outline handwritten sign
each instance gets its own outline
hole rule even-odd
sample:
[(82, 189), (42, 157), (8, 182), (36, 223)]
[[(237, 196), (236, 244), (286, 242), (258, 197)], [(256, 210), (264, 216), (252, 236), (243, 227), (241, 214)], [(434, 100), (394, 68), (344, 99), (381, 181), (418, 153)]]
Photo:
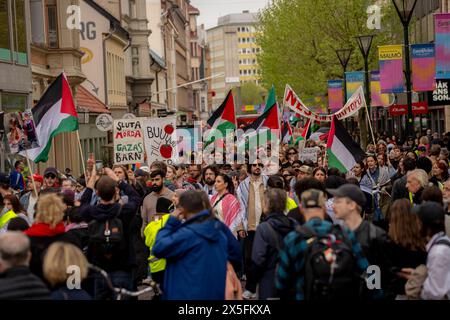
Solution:
[(148, 159), (148, 163), (152, 163), (154, 161), (162, 161), (168, 164), (174, 163), (176, 156), (177, 145), (176, 130), (176, 117), (167, 117), (165, 118), (148, 118), (144, 120), (143, 132), (144, 134), (145, 147)]
[(318, 153), (318, 148), (314, 147), (312, 148), (303, 148), (303, 149), (299, 155), (299, 160), (303, 162), (309, 160), (314, 161), (312, 162), (317, 163)]
[(142, 127), (142, 123), (143, 119), (139, 118), (133, 119), (126, 119), (114, 120), (114, 164), (129, 164), (144, 163), (144, 147)]

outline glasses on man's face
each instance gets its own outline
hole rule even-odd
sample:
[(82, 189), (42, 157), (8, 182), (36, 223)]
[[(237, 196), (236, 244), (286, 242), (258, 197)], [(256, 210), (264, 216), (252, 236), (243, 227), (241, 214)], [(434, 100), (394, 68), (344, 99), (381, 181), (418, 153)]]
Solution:
[(57, 177), (53, 174), (49, 174), (44, 177), (47, 179), (54, 179)]
[(293, 176), (289, 174), (288, 174), (283, 175), (284, 178), (288, 178)]
[(262, 164), (252, 164), (253, 167), (258, 167), (262, 168), (265, 166)]
[(295, 155), (298, 153), (294, 152), (289, 152), (288, 155)]

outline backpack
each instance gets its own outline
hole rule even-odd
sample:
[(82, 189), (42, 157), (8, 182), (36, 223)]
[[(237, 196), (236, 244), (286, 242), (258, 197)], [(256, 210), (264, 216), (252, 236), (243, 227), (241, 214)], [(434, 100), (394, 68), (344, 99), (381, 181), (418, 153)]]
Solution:
[(125, 241), (122, 221), (118, 217), (123, 209), (121, 205), (117, 215), (111, 219), (105, 220), (93, 220), (88, 225), (89, 241), (88, 246), (88, 250), (93, 257), (103, 262), (111, 260), (118, 257), (125, 249)]
[(324, 301), (350, 299), (359, 299), (364, 281), (363, 277), (358, 272), (356, 258), (353, 252), (351, 243), (342, 228), (338, 225), (334, 225), (329, 234), (323, 236), (319, 236), (312, 230), (304, 226), (297, 227), (296, 230), (306, 239), (308, 246), (304, 258), (304, 271), (305, 279), (304, 288), (305, 300), (317, 300)]

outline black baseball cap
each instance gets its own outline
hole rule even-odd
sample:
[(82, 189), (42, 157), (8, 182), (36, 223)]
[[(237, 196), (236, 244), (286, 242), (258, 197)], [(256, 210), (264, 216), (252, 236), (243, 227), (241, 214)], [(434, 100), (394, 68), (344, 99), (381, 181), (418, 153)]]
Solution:
[(55, 174), (53, 175), (58, 176), (58, 172), (57, 172), (56, 168), (52, 167), (49, 167), (45, 169), (44, 173), (44, 177), (48, 174)]
[(364, 194), (359, 187), (353, 184), (345, 184), (336, 189), (327, 189), (327, 192), (334, 196), (335, 197), (344, 197), (348, 198), (357, 203), (360, 207), (364, 207), (366, 203), (366, 198)]
[(167, 214), (172, 212), (174, 208), (173, 207), (173, 203), (169, 199), (162, 197), (161, 197), (157, 199), (156, 206), (156, 213), (159, 214)]
[(430, 201), (426, 202), (413, 208), (412, 212), (417, 214), (422, 223), (425, 225), (435, 224), (437, 222), (441, 222), (445, 221), (445, 212), (442, 205), (438, 203)]
[(302, 208), (323, 208), (325, 205), (326, 201), (324, 193), (322, 191), (315, 189), (310, 189), (305, 191), (304, 191), (301, 196), (301, 202)]

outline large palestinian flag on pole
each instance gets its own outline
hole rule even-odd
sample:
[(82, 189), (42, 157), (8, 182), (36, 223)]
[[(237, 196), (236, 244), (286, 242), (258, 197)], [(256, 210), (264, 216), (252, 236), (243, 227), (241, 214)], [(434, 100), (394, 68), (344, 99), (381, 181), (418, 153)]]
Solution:
[(46, 162), (48, 159), (48, 154), (54, 137), (61, 133), (74, 131), (78, 130), (78, 117), (69, 84), (64, 72), (56, 78), (56, 79), (48, 88), (36, 106), (32, 108), (32, 113), (36, 128), (36, 132), (40, 147), (28, 150), (27, 153), (24, 152), (20, 153), (36, 163), (41, 162)]
[(351, 137), (347, 132), (345, 128), (334, 116), (329, 133), (327, 145), (328, 165), (329, 168), (336, 168), (343, 173), (350, 171), (355, 165), (359, 161), (365, 157), (365, 153), (355, 141)]
[(204, 143), (204, 147), (214, 142), (217, 136), (225, 138), (227, 130), (235, 130), (237, 126), (236, 125), (236, 120), (234, 100), (233, 98), (232, 91), (230, 90), (222, 104), (216, 109), (212, 115), (207, 121), (208, 126), (211, 128), (209, 133)]

